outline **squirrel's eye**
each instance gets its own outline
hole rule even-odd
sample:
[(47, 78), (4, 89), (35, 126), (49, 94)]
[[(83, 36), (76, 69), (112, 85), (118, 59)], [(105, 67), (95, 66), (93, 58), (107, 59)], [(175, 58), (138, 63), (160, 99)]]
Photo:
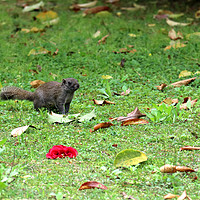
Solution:
[(68, 85), (70, 86), (72, 84), (71, 81), (68, 81)]

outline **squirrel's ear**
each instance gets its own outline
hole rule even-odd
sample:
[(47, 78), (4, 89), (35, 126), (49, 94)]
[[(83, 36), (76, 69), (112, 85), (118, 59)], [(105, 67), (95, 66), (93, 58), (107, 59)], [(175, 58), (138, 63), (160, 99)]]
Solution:
[(65, 85), (66, 84), (66, 80), (64, 78), (62, 81), (62, 85)]

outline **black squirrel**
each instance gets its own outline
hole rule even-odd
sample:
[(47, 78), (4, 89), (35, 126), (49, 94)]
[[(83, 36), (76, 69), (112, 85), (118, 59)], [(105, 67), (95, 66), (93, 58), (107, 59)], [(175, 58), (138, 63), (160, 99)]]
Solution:
[(2, 88), (1, 94), (0, 95), (1, 99), (6, 100), (11, 99), (26, 100), (33, 101), (34, 107), (37, 111), (42, 107), (45, 107), (49, 109), (52, 108), (56, 108), (60, 113), (64, 114), (68, 113), (71, 101), (72, 101), (74, 93), (79, 87), (79, 84), (77, 80), (73, 78), (67, 78), (62, 80), (62, 83), (54, 81), (51, 81), (43, 84), (38, 87), (35, 91), (36, 92), (30, 92), (14, 86), (9, 86)]

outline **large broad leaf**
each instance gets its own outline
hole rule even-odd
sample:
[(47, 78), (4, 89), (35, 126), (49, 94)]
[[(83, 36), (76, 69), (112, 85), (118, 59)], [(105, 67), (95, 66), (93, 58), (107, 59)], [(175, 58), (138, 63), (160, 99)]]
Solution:
[(117, 155), (114, 161), (114, 166), (119, 167), (127, 167), (133, 165), (137, 165), (139, 163), (147, 160), (147, 156), (142, 152), (138, 150), (129, 149), (125, 149), (127, 150), (124, 150), (117, 154)]
[(95, 110), (91, 110), (93, 111), (80, 117), (78, 121), (80, 122), (87, 121), (91, 120), (91, 119), (96, 117)]
[(80, 114), (81, 113), (71, 115), (65, 116), (61, 114), (58, 114), (51, 112), (51, 114), (48, 114), (48, 121), (51, 123), (57, 123), (55, 122), (60, 123), (67, 123), (75, 120)]

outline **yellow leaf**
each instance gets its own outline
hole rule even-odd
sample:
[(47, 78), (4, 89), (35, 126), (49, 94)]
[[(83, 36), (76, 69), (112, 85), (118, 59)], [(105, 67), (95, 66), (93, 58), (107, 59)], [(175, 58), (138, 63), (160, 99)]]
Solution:
[(193, 32), (195, 33), (188, 34), (186, 35), (186, 39), (191, 39), (189, 38), (195, 36), (200, 37), (200, 32)]
[(166, 23), (170, 26), (187, 26), (191, 24), (189, 23), (182, 23), (173, 21), (167, 18), (166, 21)]
[(147, 160), (147, 156), (142, 152), (137, 150), (129, 149), (125, 149), (127, 150), (124, 150), (118, 153), (114, 161), (114, 166), (119, 167), (127, 167), (133, 165), (137, 165), (139, 163)]
[(38, 19), (44, 21), (53, 19), (58, 18), (58, 14), (56, 12), (52, 11), (48, 11), (44, 12), (40, 12), (36, 17)]
[(102, 79), (112, 79), (113, 77), (109, 75), (102, 75)]
[(188, 76), (192, 75), (192, 72), (185, 70), (181, 72), (180, 71), (179, 78)]
[(200, 10), (198, 10), (195, 14), (195, 18), (197, 19), (200, 18)]
[(51, 52), (42, 47), (38, 48), (40, 49), (34, 49), (30, 50), (29, 54), (28, 55), (28, 56), (33, 55), (46, 54), (51, 53)]
[(128, 34), (130, 37), (136, 37), (136, 35), (132, 33)]

